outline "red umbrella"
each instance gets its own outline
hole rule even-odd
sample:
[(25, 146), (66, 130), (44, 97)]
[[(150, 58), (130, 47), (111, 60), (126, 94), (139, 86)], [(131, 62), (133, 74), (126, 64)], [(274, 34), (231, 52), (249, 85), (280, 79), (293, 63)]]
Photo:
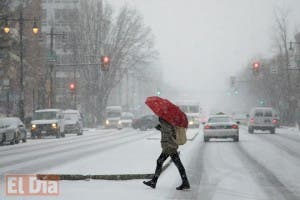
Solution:
[(181, 112), (180, 108), (168, 100), (166, 99), (161, 98), (157, 96), (147, 97), (145, 104), (158, 116), (169, 122), (171, 125), (187, 128), (188, 126), (188, 122), (186, 114), (182, 111)]

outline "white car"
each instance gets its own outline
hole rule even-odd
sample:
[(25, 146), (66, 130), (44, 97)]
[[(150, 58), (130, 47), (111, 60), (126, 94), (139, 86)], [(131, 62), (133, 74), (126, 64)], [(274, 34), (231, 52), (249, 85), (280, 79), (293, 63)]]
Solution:
[(204, 126), (204, 142), (208, 142), (210, 138), (232, 138), (235, 142), (239, 141), (239, 122), (234, 122), (232, 118), (230, 116), (226, 115), (213, 115), (211, 116), (210, 116), (207, 122)]
[(64, 123), (64, 134), (73, 134), (82, 135), (83, 133), (83, 122), (81, 113), (77, 110), (65, 110), (63, 111)]

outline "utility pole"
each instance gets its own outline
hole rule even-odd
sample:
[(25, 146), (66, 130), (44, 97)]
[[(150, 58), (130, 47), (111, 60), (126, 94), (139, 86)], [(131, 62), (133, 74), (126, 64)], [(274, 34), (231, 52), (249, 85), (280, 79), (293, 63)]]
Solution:
[(23, 30), (24, 26), (23, 9), (23, 4), (20, 10), (19, 27), (20, 45), (20, 88), (19, 111), (19, 115), (22, 121), (24, 121), (25, 114), (24, 105), (24, 84), (23, 79), (24, 73), (23, 56)]
[(51, 26), (50, 33), (46, 33), (46, 35), (50, 36), (50, 54), (48, 60), (50, 63), (50, 87), (48, 103), (49, 108), (53, 108), (53, 106), (55, 103), (54, 93), (53, 82), (53, 75), (54, 63), (56, 60), (54, 53), (54, 36), (60, 36), (64, 37), (65, 35), (65, 33), (56, 33), (55, 34), (53, 26), (52, 28)]

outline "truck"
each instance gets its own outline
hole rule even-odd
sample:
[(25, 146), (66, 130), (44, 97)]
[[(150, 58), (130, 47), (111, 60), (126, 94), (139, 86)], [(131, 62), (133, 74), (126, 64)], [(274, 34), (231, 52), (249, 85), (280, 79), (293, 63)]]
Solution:
[(199, 128), (200, 123), (200, 119), (202, 110), (199, 103), (194, 101), (190, 101), (186, 100), (187, 101), (176, 101), (176, 104), (187, 116), (189, 124), (188, 123), (189, 128)]
[(104, 127), (107, 128), (114, 128), (121, 129), (123, 128), (121, 119), (122, 115), (122, 107), (120, 106), (108, 106), (107, 108), (106, 106), (105, 116), (105, 120)]
[(56, 138), (65, 137), (64, 130), (64, 120), (62, 110), (58, 109), (42, 109), (40, 110), (36, 110), (33, 115), (33, 117), (31, 123), (31, 138), (33, 139), (38, 138), (42, 138), (42, 136), (55, 136)]

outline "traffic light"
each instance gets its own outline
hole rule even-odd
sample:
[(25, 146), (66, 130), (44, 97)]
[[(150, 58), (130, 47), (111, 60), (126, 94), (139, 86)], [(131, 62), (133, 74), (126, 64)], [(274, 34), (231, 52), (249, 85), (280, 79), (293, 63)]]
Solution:
[(261, 64), (259, 63), (261, 62), (255, 61), (252, 66), (253, 72), (253, 73), (257, 73), (256, 74), (260, 71)]
[(69, 88), (71, 92), (75, 92), (74, 91), (76, 87), (75, 88), (75, 83), (70, 83)]
[(111, 60), (109, 56), (102, 56), (101, 59), (101, 70), (104, 71), (108, 71), (110, 66), (110, 62)]
[(160, 96), (161, 95), (161, 91), (158, 89), (156, 92), (157, 96)]

